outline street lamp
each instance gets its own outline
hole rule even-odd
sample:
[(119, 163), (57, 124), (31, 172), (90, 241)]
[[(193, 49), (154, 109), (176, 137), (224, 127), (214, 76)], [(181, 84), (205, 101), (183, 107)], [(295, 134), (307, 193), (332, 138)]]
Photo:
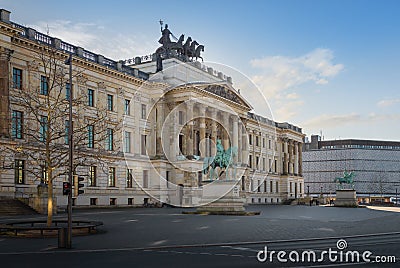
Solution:
[[(69, 120), (68, 132), (69, 154), (69, 184), (72, 185), (73, 183), (73, 135), (72, 112), (72, 100), (73, 96), (72, 75), (72, 59), (73, 57), (71, 52), (68, 59), (65, 62), (66, 65), (69, 65)], [(72, 246), (72, 195), (72, 191), (69, 191), (68, 196), (68, 220), (67, 237), (66, 248), (71, 248)]]

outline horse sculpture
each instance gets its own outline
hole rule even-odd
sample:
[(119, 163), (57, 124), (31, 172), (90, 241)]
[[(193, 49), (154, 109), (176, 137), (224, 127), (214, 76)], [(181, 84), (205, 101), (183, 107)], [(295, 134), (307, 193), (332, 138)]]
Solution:
[(339, 188), (342, 189), (343, 189), (344, 185), (342, 184), (348, 184), (352, 186), (353, 189), (354, 187), (354, 182), (353, 178), (356, 176), (354, 172), (350, 172), (344, 171), (343, 173), (343, 177), (336, 177), (334, 180), (334, 182), (339, 183)]
[(214, 173), (217, 167), (219, 167), (221, 171), (217, 174), (216, 175), (216, 179), (217, 179), (225, 172), (226, 172), (229, 167), (233, 167), (233, 159), (237, 154), (237, 148), (235, 147), (231, 147), (226, 150), (225, 151), (222, 145), (221, 140), (218, 139), (217, 142), (216, 146), (217, 150), (215, 157), (206, 157), (204, 158), (203, 167), (203, 174), (208, 174), (211, 181), (212, 180), (214, 179)]
[(178, 40), (177, 42), (172, 42), (167, 45), (168, 46), (163, 46), (159, 47), (156, 51), (156, 55), (157, 54), (167, 51), (165, 50), (176, 50), (178, 54), (181, 53), (183, 53), (184, 49), (183, 44), (184, 38), (184, 34), (182, 34)]
[(204, 52), (204, 45), (197, 45), (199, 46), (195, 49), (194, 56), (192, 56), (196, 58), (196, 62), (199, 57), (202, 61), (203, 62), (204, 62), (203, 57), (200, 56), (200, 53), (203, 52)]

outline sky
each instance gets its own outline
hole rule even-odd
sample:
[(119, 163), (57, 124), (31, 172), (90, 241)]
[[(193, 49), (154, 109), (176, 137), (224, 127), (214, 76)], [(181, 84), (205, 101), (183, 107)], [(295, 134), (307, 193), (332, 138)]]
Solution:
[[(258, 87), (247, 87), (240, 83), (241, 79), (233, 76), (234, 86), (241, 88), (241, 94), (250, 100), (257, 113), (273, 117), (277, 122), (287, 121), (302, 128), (306, 135), (322, 133), (324, 140), (351, 138), (355, 139), (400, 140), (400, 15), (400, 1), (313, 0), (213, 1), (204, 0), (198, 1), (84, 1), (0, 0), (0, 7), (11, 11), (11, 21), (34, 28), (115, 60), (126, 59), (153, 53), (159, 45), (160, 30), (159, 19), (163, 20), (177, 38), (182, 33), (205, 45), (204, 61), (227, 65), (247, 77)], [(256, 97), (257, 88), (264, 95), (271, 108), (271, 113), (265, 102)]]

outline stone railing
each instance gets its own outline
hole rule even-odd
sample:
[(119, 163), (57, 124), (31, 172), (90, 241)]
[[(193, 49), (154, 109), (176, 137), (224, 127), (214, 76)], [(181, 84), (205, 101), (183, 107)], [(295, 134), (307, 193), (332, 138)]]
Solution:
[[(47, 45), (74, 55), (75, 56), (85, 59), (104, 66), (144, 80), (148, 80), (149, 74), (132, 67), (125, 65), (128, 63), (125, 61), (116, 61), (106, 58), (103, 56), (89, 51), (77, 46), (72, 45), (57, 38), (55, 38), (37, 31), (34, 29), (17, 24), (13, 22), (6, 22), (21, 30), (20, 35), (21, 36), (37, 42), (41, 44), (45, 44)], [(142, 58), (148, 60), (148, 62), (152, 60), (151, 56), (143, 56), (149, 58)]]

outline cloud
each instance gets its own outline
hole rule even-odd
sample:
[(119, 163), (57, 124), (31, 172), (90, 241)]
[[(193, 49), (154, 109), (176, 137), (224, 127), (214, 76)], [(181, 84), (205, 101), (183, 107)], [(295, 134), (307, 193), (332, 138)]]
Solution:
[(377, 104), (377, 106), (382, 107), (382, 108), (387, 107), (400, 103), (400, 98), (396, 98), (398, 99), (392, 99), (380, 100)]
[(304, 127), (311, 128), (319, 128), (319, 129), (323, 128), (340, 127), (351, 124), (353, 126), (356, 124), (370, 124), (378, 122), (389, 121), (400, 121), (400, 114), (379, 114), (371, 113), (367, 115), (363, 115), (355, 113), (348, 114), (338, 115), (327, 114), (323, 114), (310, 119), (300, 124)]
[(309, 82), (322, 85), (328, 83), (330, 78), (334, 77), (340, 73), (344, 68), (344, 64), (335, 64), (332, 62), (334, 58), (332, 50), (327, 49), (318, 48), (304, 55), (298, 57), (272, 56), (266, 57), (259, 59), (253, 59), (250, 63), (253, 68), (260, 70), (259, 73), (252, 77), (253, 81), (260, 87), (265, 95), (269, 98), (274, 98), (281, 92), (293, 87)]
[(54, 20), (56, 21), (43, 22), (39, 22), (35, 25), (29, 26), (39, 31), (61, 39), (62, 40), (73, 45), (79, 46), (85, 49), (112, 59), (115, 60), (126, 59), (147, 54), (150, 52), (155, 50), (157, 44), (152, 40), (148, 40), (146, 36), (138, 36), (130, 34), (124, 34), (117, 31), (107, 31), (107, 27), (93, 23), (76, 23), (65, 20)]

